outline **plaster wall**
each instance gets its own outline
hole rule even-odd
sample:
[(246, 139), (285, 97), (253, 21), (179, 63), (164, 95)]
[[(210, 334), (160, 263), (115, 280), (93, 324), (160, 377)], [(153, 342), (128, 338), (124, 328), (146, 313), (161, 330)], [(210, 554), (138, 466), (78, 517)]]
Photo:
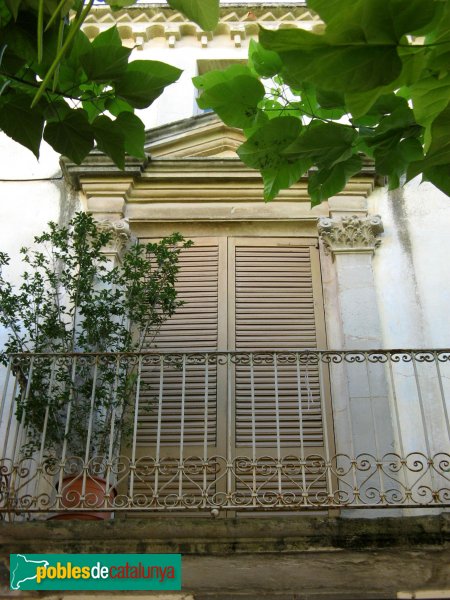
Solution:
[(381, 214), (385, 230), (381, 246), (377, 249), (374, 259), (374, 273), (377, 291), (384, 346), (397, 348), (448, 347), (450, 340), (450, 320), (447, 315), (450, 302), (450, 239), (448, 233), (450, 218), (450, 199), (429, 183), (419, 184), (417, 178), (402, 189), (390, 192), (385, 188), (378, 188), (368, 199), (369, 214)]
[[(385, 188), (378, 188), (368, 199), (369, 214), (381, 214), (384, 226), (383, 240), (373, 259), (373, 270), (382, 335), (382, 348), (448, 348), (450, 344), (450, 321), (448, 317), (448, 309), (450, 297), (450, 271), (448, 257), (450, 250), (448, 227), (450, 220), (450, 199), (428, 183), (420, 184), (417, 179), (406, 185), (403, 189), (390, 192)], [(433, 454), (448, 447), (449, 434), (445, 412), (450, 410), (449, 368), (447, 363), (440, 364), (442, 390), (439, 386), (436, 365), (402, 363), (394, 366), (393, 373), (396, 401), (401, 417), (401, 425), (397, 429), (397, 445), (402, 444), (405, 453), (421, 451)], [(417, 386), (416, 373), (420, 381)]]
[[(6, 252), (11, 260), (9, 265), (4, 268), (4, 277), (14, 285), (19, 285), (24, 266), (21, 260), (20, 248), (32, 246), (34, 237), (43, 232), (48, 222), (52, 220), (65, 225), (79, 204), (78, 198), (65, 187), (59, 165), (59, 157), (47, 144), (43, 144), (39, 162), (30, 152), (0, 132), (0, 252)], [(0, 439), (3, 440), (8, 421), (4, 413), (0, 425)], [(0, 348), (2, 348), (6, 338), (5, 329), (0, 325)], [(5, 379), (5, 369), (0, 366), (0, 388), (2, 392)]]

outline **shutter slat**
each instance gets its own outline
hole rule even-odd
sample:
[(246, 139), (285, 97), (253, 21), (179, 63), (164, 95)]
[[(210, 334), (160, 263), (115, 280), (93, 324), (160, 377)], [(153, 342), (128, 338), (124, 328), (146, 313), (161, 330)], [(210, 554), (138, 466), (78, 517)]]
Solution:
[[(294, 350), (317, 347), (315, 314), (312, 287), (312, 273), (309, 247), (260, 246), (236, 246), (235, 251), (236, 290), (235, 295), (235, 337), (237, 350)], [(323, 442), (323, 431), (320, 404), (317, 366), (309, 366), (307, 372), (304, 366), (300, 365), (300, 381), (297, 380), (297, 370), (295, 365), (279, 365), (277, 370), (278, 384), (278, 423), (282, 447), (298, 445), (302, 430), (305, 446), (320, 446)], [(251, 390), (251, 368), (246, 365), (237, 365), (236, 370), (235, 390), (236, 398), (236, 445), (242, 447), (252, 445), (252, 419), (255, 424), (256, 446), (261, 447), (272, 447), (277, 445), (276, 396), (273, 355), (268, 354), (272, 364), (261, 366), (255, 365), (253, 369), (254, 385)], [(255, 404), (252, 412), (252, 398)]]
[[(175, 351), (196, 350), (212, 351), (217, 349), (218, 331), (218, 280), (219, 250), (218, 243), (204, 246), (200, 243), (182, 251), (179, 261), (179, 270), (176, 287), (179, 299), (185, 302), (169, 320), (163, 324), (153, 344), (156, 349)], [(205, 414), (205, 366), (186, 364), (184, 403), (184, 424), (183, 435), (185, 442), (194, 445), (203, 445), (205, 434), (204, 418)], [(161, 446), (177, 446), (181, 438), (182, 383), (183, 375), (181, 365), (178, 369), (171, 365), (166, 365), (164, 369), (162, 410), (161, 411)], [(141, 393), (141, 399), (154, 398), (152, 413), (144, 410), (139, 411), (138, 446), (154, 446), (156, 442), (160, 372), (159, 367), (147, 367), (143, 370), (142, 379), (152, 392), (145, 390)], [(208, 445), (215, 445), (216, 431), (217, 370), (215, 365), (208, 365), (207, 432)]]

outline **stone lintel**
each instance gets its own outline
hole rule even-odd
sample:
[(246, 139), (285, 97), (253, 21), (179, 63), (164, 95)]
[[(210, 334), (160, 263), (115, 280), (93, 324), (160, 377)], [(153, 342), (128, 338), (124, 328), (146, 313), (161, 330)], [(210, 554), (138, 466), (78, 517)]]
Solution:
[(376, 248), (381, 244), (381, 239), (378, 237), (384, 230), (380, 215), (361, 217), (353, 214), (352, 216), (335, 217), (331, 218), (323, 217), (319, 219), (318, 227), (319, 235), (324, 244), (325, 252), (332, 255), (348, 253), (366, 253), (373, 254)]

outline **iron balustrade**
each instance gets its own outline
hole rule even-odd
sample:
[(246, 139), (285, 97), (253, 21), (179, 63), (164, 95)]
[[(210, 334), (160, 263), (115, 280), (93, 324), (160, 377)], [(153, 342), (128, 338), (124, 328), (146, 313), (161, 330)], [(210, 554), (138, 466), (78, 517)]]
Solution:
[(0, 509), (6, 519), (20, 519), (35, 513), (99, 513), (178, 511), (210, 511), (214, 516), (223, 511), (321, 511), (333, 508), (433, 508), (450, 506), (450, 349), (410, 350), (219, 352), (148, 352), (129, 354), (11, 354), (3, 379), (0, 436)]

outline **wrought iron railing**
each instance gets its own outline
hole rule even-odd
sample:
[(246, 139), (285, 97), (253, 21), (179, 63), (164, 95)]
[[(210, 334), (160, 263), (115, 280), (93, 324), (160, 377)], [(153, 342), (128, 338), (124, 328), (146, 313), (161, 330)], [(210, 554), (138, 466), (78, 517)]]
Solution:
[(31, 354), (13, 355), (4, 373), (0, 437), (0, 509), (6, 518), (22, 518), (33, 513), (108, 515), (121, 512), (182, 511), (272, 511), (326, 510), (330, 508), (444, 507), (450, 505), (450, 350), (208, 352), (117, 354)]

